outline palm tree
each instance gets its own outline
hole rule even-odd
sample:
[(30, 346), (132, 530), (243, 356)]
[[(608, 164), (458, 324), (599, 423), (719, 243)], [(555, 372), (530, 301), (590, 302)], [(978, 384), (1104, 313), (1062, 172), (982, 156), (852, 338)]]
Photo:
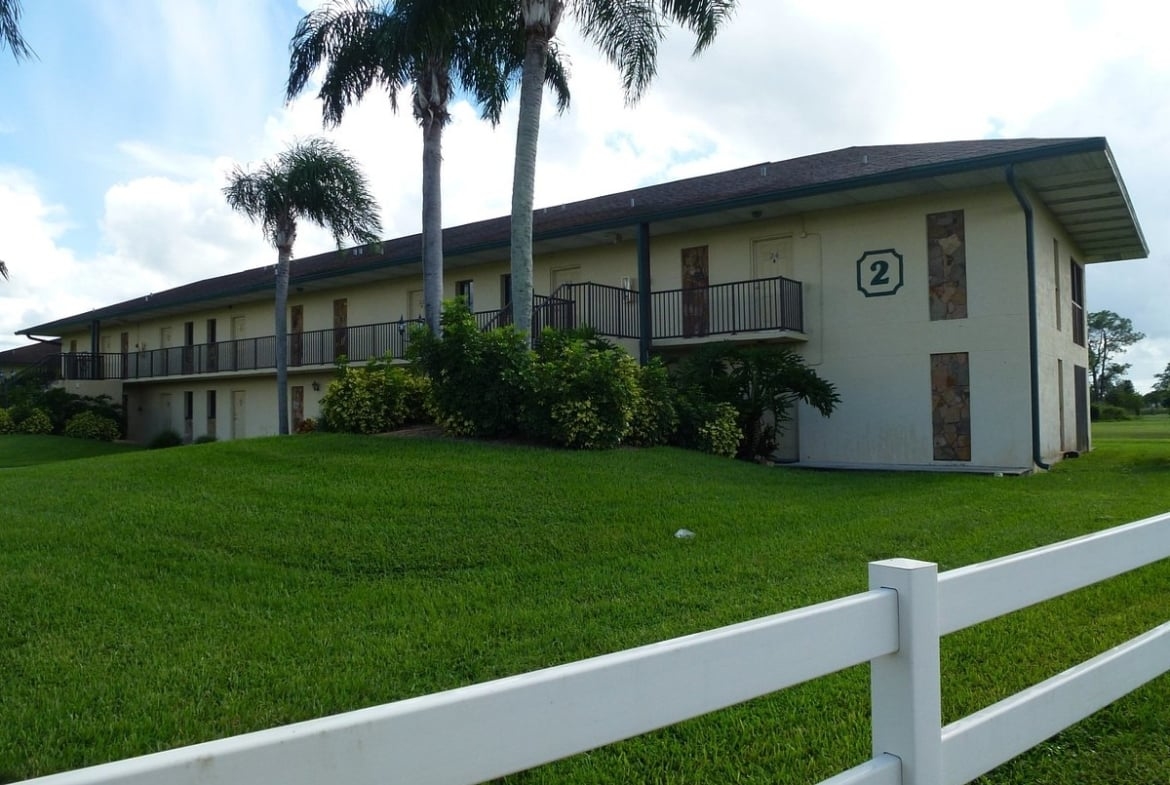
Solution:
[(0, 277), (2, 277), (8, 281), (9, 275), (8, 269), (4, 261), (0, 260)]
[(640, 98), (656, 72), (657, 47), (665, 34), (665, 22), (673, 21), (696, 33), (695, 55), (701, 53), (712, 41), (720, 26), (731, 14), (737, 0), (518, 0), (527, 36), (521, 83), (511, 214), (511, 251), (513, 306), (517, 327), (530, 335), (533, 287), (532, 226), (536, 160), (542, 98), (540, 74), (544, 73), (549, 50), (565, 10), (572, 12), (582, 31), (620, 71), (627, 102), (633, 104)]
[(223, 191), (229, 205), (261, 225), (264, 235), (278, 250), (275, 284), (275, 351), (276, 355), (278, 434), (288, 434), (287, 302), (290, 267), (298, 220), (306, 219), (330, 230), (339, 248), (346, 237), (360, 243), (377, 242), (381, 228), (378, 207), (355, 160), (326, 139), (313, 138), (293, 144), (273, 161), (264, 162), (254, 174), (235, 166)]
[(25, 41), (19, 29), (19, 22), (21, 14), (20, 0), (0, 0), (0, 45), (6, 45), (12, 52), (16, 60), (24, 58), (35, 57), (35, 54)]
[[(412, 111), (423, 132), (422, 228), (425, 320), (432, 332), (439, 333), (443, 284), (441, 193), (442, 130), (451, 121), (448, 107), (456, 81), (481, 107), (483, 118), (497, 124), (512, 80), (522, 63), (525, 38), (518, 10), (510, 3), (488, 0), (396, 0), (377, 7), (365, 0), (335, 1), (306, 15), (300, 22), (290, 44), (290, 73), (285, 94), (288, 101), (300, 93), (320, 64), (327, 66), (318, 96), (322, 100), (325, 125), (338, 125), (347, 107), (360, 100), (375, 83), (387, 91), (396, 111), (398, 92), (412, 85)], [(554, 54), (543, 63), (537, 82), (551, 84), (562, 108), (568, 103), (567, 77)]]

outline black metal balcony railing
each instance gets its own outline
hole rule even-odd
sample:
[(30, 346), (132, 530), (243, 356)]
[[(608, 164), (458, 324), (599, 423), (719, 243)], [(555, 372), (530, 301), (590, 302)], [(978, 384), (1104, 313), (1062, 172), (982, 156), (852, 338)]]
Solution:
[[(780, 330), (803, 332), (802, 283), (778, 277), (651, 293), (652, 341)], [(95, 354), (80, 352), (62, 354), (51, 361), (60, 369), (52, 377), (73, 380), (129, 380), (228, 372), (275, 369), (275, 336), (259, 337), (136, 352)], [(640, 334), (638, 292), (594, 283), (564, 284), (552, 297), (534, 296), (532, 328), (535, 340), (546, 326), (562, 330), (590, 326), (602, 337), (637, 340)], [(288, 367), (332, 365), (342, 356), (361, 362), (377, 357), (405, 358), (410, 329), (422, 320), (398, 321), (289, 334)], [(475, 313), (481, 330), (512, 323), (511, 306), (501, 310)]]
[(651, 293), (653, 339), (695, 338), (708, 336), (779, 330), (803, 332), (802, 284), (783, 276), (715, 285), (702, 288), (669, 290)]

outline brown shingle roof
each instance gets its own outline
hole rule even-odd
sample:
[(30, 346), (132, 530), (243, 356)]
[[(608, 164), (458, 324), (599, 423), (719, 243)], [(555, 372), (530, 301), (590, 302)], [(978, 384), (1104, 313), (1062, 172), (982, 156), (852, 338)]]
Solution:
[[(778, 202), (855, 189), (923, 179), (1085, 153), (1108, 153), (1104, 137), (1061, 139), (1004, 139), (855, 147), (670, 182), (536, 210), (533, 215), (535, 241), (704, 214), (736, 207)], [(257, 292), (272, 288), (274, 267), (267, 266), (207, 279), (22, 330), (21, 334), (57, 334), (99, 320), (176, 308), (216, 298)], [(361, 248), (337, 251), (297, 260), (292, 269), (290, 285), (330, 278), (362, 270), (384, 269), (420, 262), (421, 238), (416, 234)], [(506, 216), (444, 229), (444, 256), (452, 259), (481, 250), (509, 246), (510, 219)]]
[(61, 352), (61, 341), (46, 341), (19, 347), (0, 352), (0, 366), (33, 365), (45, 358)]

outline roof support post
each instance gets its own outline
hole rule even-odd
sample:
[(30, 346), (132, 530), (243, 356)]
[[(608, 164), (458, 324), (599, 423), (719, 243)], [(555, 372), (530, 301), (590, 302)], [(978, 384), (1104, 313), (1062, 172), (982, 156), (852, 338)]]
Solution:
[(652, 317), (650, 232), (648, 223), (644, 222), (638, 226), (637, 259), (639, 337), (639, 361), (643, 365), (649, 362), (652, 343)]
[(98, 370), (100, 366), (100, 340), (101, 322), (97, 319), (90, 320), (90, 346), (91, 360), (89, 364), (89, 377), (91, 380), (101, 378)]

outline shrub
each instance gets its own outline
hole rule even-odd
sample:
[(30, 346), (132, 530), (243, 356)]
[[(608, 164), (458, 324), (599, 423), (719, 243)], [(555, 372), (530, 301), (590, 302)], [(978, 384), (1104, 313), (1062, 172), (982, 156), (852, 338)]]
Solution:
[(173, 447), (182, 445), (183, 440), (179, 433), (171, 429), (165, 429), (157, 434), (147, 445), (149, 449), (157, 449)]
[(738, 424), (739, 412), (730, 404), (721, 402), (709, 407), (707, 418), (697, 426), (696, 448), (704, 452), (730, 458), (735, 457), (743, 438), (743, 433)]
[(110, 397), (105, 395), (94, 397), (76, 395), (58, 386), (46, 389), (34, 388), (22, 388), (13, 392), (14, 401), (10, 412), (18, 423), (27, 418), (36, 408), (45, 413), (50, 421), (52, 433), (63, 433), (68, 422), (75, 416), (83, 412), (90, 411), (114, 421), (121, 432), (123, 421), (123, 414), (120, 406), (114, 403)]
[(665, 366), (658, 358), (653, 358), (649, 363), (639, 369), (638, 388), (629, 429), (625, 442), (635, 446), (647, 447), (670, 443), (675, 437), (679, 424), (676, 389)]
[(1092, 421), (1120, 421), (1130, 419), (1129, 411), (1119, 406), (1108, 403), (1100, 402), (1095, 402), (1090, 405), (1090, 417)]
[(412, 330), (408, 356), (429, 379), (427, 408), (437, 423), (450, 433), (463, 436), (495, 437), (515, 435), (519, 430), (521, 413), (529, 396), (528, 378), (531, 370), (532, 356), (524, 336), (510, 325), (482, 332), (467, 307), (460, 301), (445, 304), (442, 318), (443, 336), (434, 336), (423, 326)]
[(11, 434), (16, 430), (16, 426), (9, 409), (4, 408), (0, 408), (0, 434)]
[(84, 411), (70, 418), (64, 428), (64, 435), (69, 437), (110, 442), (115, 441), (120, 436), (120, 430), (117, 422), (113, 419), (100, 415), (93, 411)]
[(295, 432), (298, 434), (302, 434), (311, 433), (317, 430), (318, 424), (314, 418), (306, 418), (296, 425)]
[(202, 434), (194, 439), (193, 442), (195, 444), (200, 444), (213, 443), (217, 441), (217, 437), (212, 434)]
[(43, 410), (38, 408), (34, 408), (23, 418), (19, 424), (18, 429), (21, 433), (30, 434), (51, 434), (53, 431), (53, 425), (47, 413)]
[(611, 448), (618, 445), (628, 434), (637, 404), (639, 371), (637, 364), (627, 352), (588, 333), (558, 332), (546, 329), (536, 350), (530, 378), (532, 394), (524, 415), (525, 433), (534, 438), (577, 449)]
[(328, 430), (365, 434), (381, 433), (399, 428), (422, 417), (426, 386), (415, 380), (415, 374), (399, 366), (391, 366), (388, 360), (372, 360), (364, 367), (338, 366), (338, 376), (330, 385), (321, 401), (322, 418)]
[[(677, 382), (692, 406), (690, 427), (696, 428), (709, 419), (703, 407), (705, 403), (728, 403), (736, 409), (738, 426), (744, 436), (737, 451), (739, 457), (750, 459), (771, 454), (775, 450), (777, 433), (790, 418), (791, 407), (799, 401), (805, 402), (825, 416), (830, 416), (840, 399), (833, 384), (821, 378), (795, 353), (780, 346), (736, 346), (726, 342), (701, 347), (678, 364)], [(772, 425), (764, 419), (767, 414), (772, 414)]]

